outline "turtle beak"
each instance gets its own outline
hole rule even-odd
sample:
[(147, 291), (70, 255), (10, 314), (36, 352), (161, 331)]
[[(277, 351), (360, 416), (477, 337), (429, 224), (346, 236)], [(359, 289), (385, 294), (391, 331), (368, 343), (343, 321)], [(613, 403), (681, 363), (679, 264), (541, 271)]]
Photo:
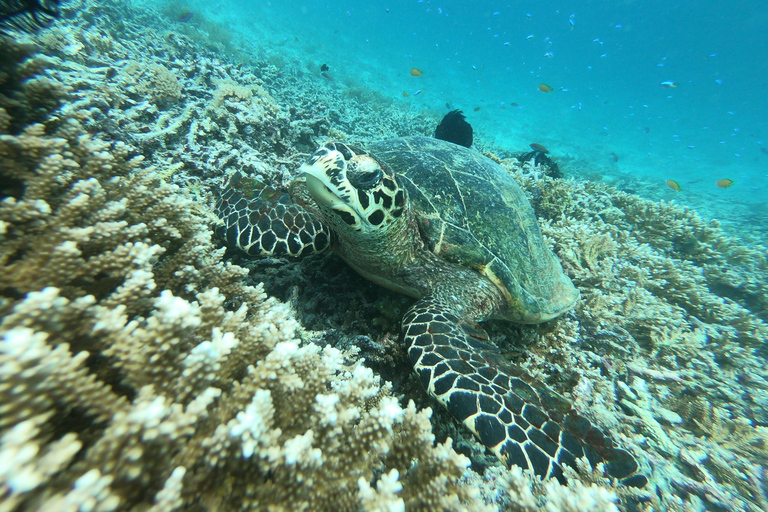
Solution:
[(304, 172), (303, 176), (305, 180), (306, 186), (308, 191), (312, 197), (318, 204), (332, 208), (345, 206), (345, 203), (338, 196), (333, 193), (329, 187), (324, 184), (322, 180), (311, 174)]

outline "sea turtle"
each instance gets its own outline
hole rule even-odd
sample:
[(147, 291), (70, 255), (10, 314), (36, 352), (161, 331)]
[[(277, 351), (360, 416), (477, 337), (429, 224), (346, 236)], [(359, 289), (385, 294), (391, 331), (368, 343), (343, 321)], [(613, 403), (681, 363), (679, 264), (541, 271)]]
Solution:
[(475, 434), (504, 464), (529, 468), (542, 477), (555, 477), (564, 482), (561, 464), (575, 465), (575, 459), (585, 455), (591, 463), (605, 462), (606, 473), (629, 485), (643, 486), (647, 482), (631, 454), (615, 447), (601, 432), (573, 410), (569, 402), (502, 356), (478, 322), (492, 317), (530, 325), (550, 320), (573, 308), (580, 295), (543, 238), (534, 213), (521, 188), (502, 167), (476, 151), (442, 140), (418, 136), (386, 140), (369, 145), (367, 150), (343, 142), (330, 142), (319, 148), (301, 168), (287, 195), (262, 187), (253, 199), (247, 199), (243, 177), (237, 172), (222, 191), (215, 208), (220, 220), (216, 230), (227, 242), (251, 254), (301, 256), (331, 248), (360, 275), (380, 285), (419, 299), (404, 315), (401, 329), (409, 358), (424, 388)]

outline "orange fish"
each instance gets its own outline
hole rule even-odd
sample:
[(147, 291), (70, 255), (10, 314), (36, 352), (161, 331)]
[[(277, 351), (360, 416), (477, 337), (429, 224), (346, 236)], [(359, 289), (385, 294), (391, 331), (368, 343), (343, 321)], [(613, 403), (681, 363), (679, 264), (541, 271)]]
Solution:
[(716, 185), (721, 188), (727, 188), (731, 186), (734, 182), (730, 179), (720, 179), (715, 182)]
[(545, 154), (550, 153), (548, 149), (542, 145), (537, 143), (533, 143), (529, 146), (535, 151), (540, 152)]
[(553, 88), (546, 84), (540, 84), (539, 86), (538, 84), (538, 89), (542, 92), (548, 93), (553, 91)]
[(479, 107), (475, 107), (473, 110), (474, 112), (478, 112), (480, 111), (482, 107), (478, 106)]
[(415, 77), (418, 77), (423, 75), (423, 72), (417, 68), (413, 68), (410, 70), (410, 74)]
[(403, 91), (403, 97), (407, 97), (409, 96), (407, 92), (405, 91)]
[(679, 184), (676, 181), (669, 179), (666, 180), (666, 185), (670, 187), (674, 191), (678, 192), (682, 191), (682, 189)]

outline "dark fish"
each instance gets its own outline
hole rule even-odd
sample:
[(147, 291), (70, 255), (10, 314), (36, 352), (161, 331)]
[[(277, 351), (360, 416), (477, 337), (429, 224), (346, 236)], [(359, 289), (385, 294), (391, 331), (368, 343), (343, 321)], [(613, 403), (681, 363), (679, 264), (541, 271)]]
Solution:
[(185, 23), (191, 20), (193, 16), (193, 12), (184, 12), (179, 16), (178, 21)]
[(534, 151), (539, 152), (546, 154), (550, 152), (549, 151), (548, 149), (542, 145), (537, 143), (533, 143), (529, 145)]
[(768, 155), (768, 148), (762, 147), (760, 149), (764, 154)]
[(617, 154), (614, 152), (612, 152), (611, 155), (613, 162), (618, 162), (619, 158)]
[(446, 108), (450, 110), (451, 108), (450, 103), (446, 102), (445, 104)]
[(321, 72), (326, 72), (330, 69), (329, 68), (326, 63), (322, 64), (320, 68)]
[(479, 106), (478, 106), (473, 109), (474, 112), (478, 112), (483, 108)]
[(59, 6), (60, 0), (0, 0), (0, 34), (5, 34), (9, 28), (27, 32), (33, 32), (40, 28), (46, 27), (55, 19), (59, 17)]
[(645, 134), (649, 133), (650, 129), (649, 127), (644, 127), (644, 133), (647, 133)]
[(450, 112), (445, 116), (435, 130), (435, 138), (443, 140), (467, 147), (471, 147), (473, 140), (473, 130), (470, 124), (466, 121), (465, 117), (461, 111), (457, 109)]

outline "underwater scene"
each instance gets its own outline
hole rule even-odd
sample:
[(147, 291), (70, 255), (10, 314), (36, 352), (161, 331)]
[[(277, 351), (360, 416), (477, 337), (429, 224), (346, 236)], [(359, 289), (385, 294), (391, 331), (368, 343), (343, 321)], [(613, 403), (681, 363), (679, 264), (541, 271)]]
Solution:
[(381, 511), (768, 511), (768, 6), (759, 2), (526, 2), (402, 0), (383, 1), (0, 0), (0, 511)]

